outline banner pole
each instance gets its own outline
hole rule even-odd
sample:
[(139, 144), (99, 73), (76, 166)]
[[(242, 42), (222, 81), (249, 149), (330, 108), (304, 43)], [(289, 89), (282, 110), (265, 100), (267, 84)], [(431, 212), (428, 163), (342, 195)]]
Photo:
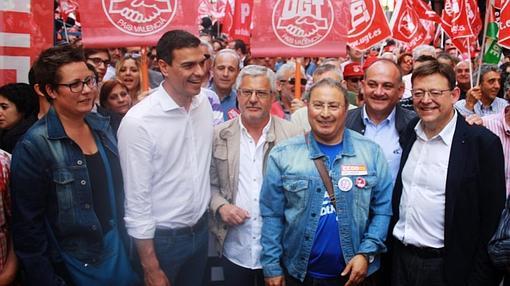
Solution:
[(298, 57), (296, 57), (295, 80), (295, 99), (297, 99), (301, 100), (301, 63)]
[(148, 65), (148, 61), (147, 52), (148, 54), (147, 46), (142, 46), (141, 51), (141, 82), (142, 92), (147, 92), (149, 89), (149, 80)]
[(471, 48), (470, 37), (467, 38), (468, 50), (469, 67), (470, 79), (470, 87), (473, 88), (473, 75), (471, 55)]

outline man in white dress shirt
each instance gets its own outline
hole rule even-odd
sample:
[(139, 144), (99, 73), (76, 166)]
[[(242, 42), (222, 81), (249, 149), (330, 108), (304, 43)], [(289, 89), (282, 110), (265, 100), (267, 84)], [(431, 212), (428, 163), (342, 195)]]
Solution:
[(213, 130), (213, 113), (206, 94), (201, 91), (201, 86), (206, 58), (199, 46), (200, 40), (188, 32), (175, 29), (164, 34), (156, 46), (159, 67), (165, 79), (154, 92), (132, 108), (124, 117), (118, 132), (119, 150), (126, 197), (125, 208), (125, 218), (128, 234), (134, 238), (143, 270), (146, 285), (176, 285), (188, 286), (201, 285), (206, 266), (208, 237), (207, 210), (210, 198), (210, 182), (209, 175)]
[(243, 68), (237, 78), (234, 88), (237, 92), (241, 115), (216, 127), (214, 134), (213, 153), (211, 165), (211, 184), (212, 198), (210, 206), (213, 215), (210, 219), (213, 233), (216, 237), (218, 253), (223, 256), (222, 263), (224, 274), (225, 286), (248, 285), (265, 285), (260, 260), (261, 245), (260, 240), (262, 222), (259, 210), (259, 196), (261, 188), (263, 172), (267, 156), (272, 147), (279, 142), (289, 137), (300, 134), (302, 130), (285, 120), (270, 115), (271, 106), (276, 94), (276, 83), (274, 71), (266, 67), (255, 65), (251, 65)]

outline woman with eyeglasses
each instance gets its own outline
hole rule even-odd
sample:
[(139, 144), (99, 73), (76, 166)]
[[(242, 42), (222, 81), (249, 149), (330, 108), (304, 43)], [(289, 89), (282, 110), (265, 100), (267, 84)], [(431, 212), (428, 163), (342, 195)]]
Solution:
[(110, 55), (107, 49), (84, 49), (85, 58), (89, 64), (93, 65), (98, 75), (98, 80), (99, 82), (103, 81), (103, 79), (106, 73), (107, 69), (110, 64)]
[(116, 73), (117, 77), (127, 88), (133, 104), (136, 104), (142, 98), (139, 98), (141, 93), (141, 75), (140, 71), (141, 67), (141, 63), (139, 54), (126, 53), (124, 57), (117, 63), (116, 68)]
[(57, 46), (42, 52), (34, 67), (39, 84), (52, 105), (46, 116), (36, 122), (14, 149), (11, 170), (11, 192), (13, 200), (13, 234), (14, 248), (24, 272), (24, 285), (139, 285), (139, 280), (130, 263), (126, 246), (128, 242), (124, 222), (124, 194), (116, 141), (107, 118), (91, 112), (97, 92), (96, 76), (87, 66), (82, 50), (71, 46)]
[(26, 131), (37, 121), (38, 105), (38, 99), (30, 85), (23, 83), (12, 83), (0, 87), (0, 149), (12, 153), (12, 151), (17, 142)]

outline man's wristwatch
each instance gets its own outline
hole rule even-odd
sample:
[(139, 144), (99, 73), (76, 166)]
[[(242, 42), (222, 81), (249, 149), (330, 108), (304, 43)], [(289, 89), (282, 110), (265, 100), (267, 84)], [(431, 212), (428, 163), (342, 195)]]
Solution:
[(368, 264), (371, 264), (375, 259), (375, 255), (371, 253), (358, 253), (361, 255), (367, 260)]

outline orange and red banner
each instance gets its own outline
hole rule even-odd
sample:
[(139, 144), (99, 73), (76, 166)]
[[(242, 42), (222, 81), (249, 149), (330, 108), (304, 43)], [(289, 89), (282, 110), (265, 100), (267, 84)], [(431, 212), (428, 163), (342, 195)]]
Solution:
[[(378, 0), (352, 0), (350, 3), (350, 16), (348, 38), (348, 43), (350, 46), (359, 50), (366, 50), (374, 46), (388, 38), (391, 37), (391, 32), (383, 10)], [(338, 1), (341, 2), (350, 2), (348, 1)]]
[(411, 4), (409, 0), (403, 0), (398, 2), (393, 14), (390, 24), (391, 29), (394, 39), (406, 43), (412, 50), (416, 47), (425, 43), (427, 39), (427, 31), (420, 20), (420, 18)]
[(499, 39), (498, 44), (503, 47), (510, 49), (510, 0), (502, 0), (501, 3), (500, 22)]
[(251, 49), (253, 57), (270, 56), (293, 56), (336, 57), (345, 55), (346, 40), (348, 28), (349, 10), (349, 1), (333, 1), (329, 0), (321, 1), (275, 0), (257, 1), (254, 4), (253, 24), (254, 28), (251, 41)]
[(0, 4), (0, 43), (0, 85), (15, 82), (28, 82), (28, 73), (32, 63), (37, 58), (41, 51), (53, 46), (54, 0), (17, 0), (15, 1), (10, 1)]
[(233, 39), (239, 39), (246, 43), (250, 43), (251, 37), (251, 28), (253, 5), (253, 0), (236, 0), (235, 3), (232, 28), (230, 30), (229, 36)]
[(144, 46), (153, 46), (166, 31), (176, 29), (182, 29), (194, 33), (198, 32), (198, 25), (197, 21), (198, 15), (197, 9), (198, 5), (197, 0), (139, 0), (129, 1), (107, 0), (100, 1), (79, 0), (81, 19), (82, 19), (83, 43), (85, 47), (94, 47), (98, 48), (113, 47)]

